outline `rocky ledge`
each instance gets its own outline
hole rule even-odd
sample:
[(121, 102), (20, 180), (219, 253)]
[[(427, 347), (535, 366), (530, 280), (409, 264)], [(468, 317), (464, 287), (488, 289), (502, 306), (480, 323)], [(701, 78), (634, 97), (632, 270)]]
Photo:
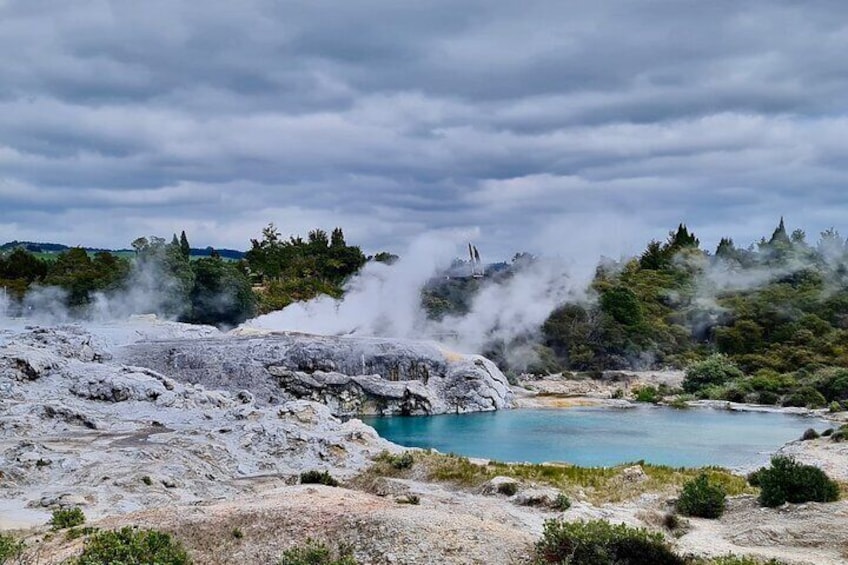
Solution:
[(317, 401), (327, 406), (335, 416), (370, 415), (418, 415), (491, 411), (510, 407), (513, 399), (507, 379), (492, 362), (480, 356), (453, 353), (431, 343), (379, 338), (333, 337), (290, 333), (270, 333), (258, 335), (226, 335), (201, 339), (148, 341), (115, 348), (115, 358), (125, 364), (146, 367), (168, 375), (178, 381), (236, 393), (241, 390), (251, 390), (258, 405), (274, 405), (297, 399)]
[(364, 468), (379, 451), (397, 449), (358, 420), (340, 421), (322, 404), (295, 399), (272, 406), (259, 406), (249, 391), (221, 391), (182, 383), (158, 371), (117, 362), (103, 342), (77, 327), (30, 329), (15, 335), (6, 335), (0, 346), (0, 528), (45, 521), (47, 509), (65, 506), (83, 506), (89, 516), (120, 513), (153, 506), (224, 499), (252, 490), (259, 481), (294, 482), (304, 469), (327, 469), (342, 478)]

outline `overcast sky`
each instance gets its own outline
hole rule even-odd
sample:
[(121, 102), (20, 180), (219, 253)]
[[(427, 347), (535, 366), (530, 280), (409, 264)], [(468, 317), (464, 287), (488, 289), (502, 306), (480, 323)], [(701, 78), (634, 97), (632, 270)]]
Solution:
[(0, 0), (0, 241), (16, 239), (121, 247), (140, 235), (187, 231), (194, 245), (245, 248), (269, 221), (286, 234), (342, 225), (349, 239), (369, 250), (401, 250), (412, 237), (433, 230), (452, 230), (474, 239), (487, 258), (503, 258), (520, 249), (566, 255), (636, 251), (683, 220), (711, 247), (725, 234), (745, 245), (770, 232), (783, 214), (790, 228), (805, 228), (811, 240), (829, 225), (848, 233), (848, 2), (828, 1), (658, 0), (654, 1), (346, 0), (126, 0)]

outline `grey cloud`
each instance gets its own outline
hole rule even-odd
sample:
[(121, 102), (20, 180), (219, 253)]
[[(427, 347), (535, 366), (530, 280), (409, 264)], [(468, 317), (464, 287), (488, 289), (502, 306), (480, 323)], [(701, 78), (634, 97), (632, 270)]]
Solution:
[(188, 229), (194, 242), (245, 248), (266, 222), (275, 221), (286, 232), (339, 225), (369, 249), (402, 249), (408, 240), (426, 230), (476, 230), (488, 255), (506, 257), (521, 248), (578, 253), (567, 234), (583, 248), (614, 255), (613, 246), (574, 236), (574, 225), (631, 251), (684, 220), (710, 245), (726, 234), (744, 244), (767, 232), (782, 213), (811, 233), (842, 222), (848, 203), (844, 198), (848, 76), (842, 55), (848, 51), (848, 7), (842, 2), (652, 0), (599, 2), (444, 0), (425, 3), (255, 0), (195, 2), (185, 0), (49, 2), (42, 0), (0, 1), (0, 231), (0, 239), (49, 239), (94, 245), (125, 245), (134, 235)]

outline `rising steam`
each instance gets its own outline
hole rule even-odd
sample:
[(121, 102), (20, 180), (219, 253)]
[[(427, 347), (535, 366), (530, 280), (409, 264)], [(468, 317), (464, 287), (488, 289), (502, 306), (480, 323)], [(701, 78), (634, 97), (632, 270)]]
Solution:
[[(446, 237), (426, 236), (415, 241), (396, 264), (392, 266), (371, 262), (346, 285), (345, 297), (341, 300), (322, 297), (250, 320), (245, 327), (279, 331), (297, 331), (329, 335), (349, 335), (436, 340), (463, 351), (481, 353), (494, 343), (507, 344), (537, 333), (543, 322), (555, 308), (570, 298), (575, 299), (580, 292), (568, 276), (564, 263), (551, 260), (540, 260), (530, 263), (505, 280), (485, 282), (475, 295), (469, 312), (461, 316), (448, 316), (438, 321), (429, 319), (421, 304), (421, 291), (432, 278), (443, 275), (464, 244)], [(507, 355), (513, 352), (525, 358), (512, 360), (524, 366), (534, 357), (523, 348), (508, 348)]]

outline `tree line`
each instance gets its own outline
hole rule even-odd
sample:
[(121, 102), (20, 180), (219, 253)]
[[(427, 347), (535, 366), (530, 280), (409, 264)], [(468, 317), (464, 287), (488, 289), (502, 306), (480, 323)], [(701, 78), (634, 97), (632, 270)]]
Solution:
[[(136, 306), (184, 322), (232, 326), (258, 314), (281, 308), (297, 300), (307, 300), (323, 293), (340, 298), (344, 281), (362, 267), (367, 259), (359, 247), (347, 245), (342, 228), (337, 228), (329, 234), (321, 229), (310, 231), (306, 239), (294, 236), (285, 240), (271, 224), (263, 231), (262, 238), (252, 241), (252, 248), (238, 261), (226, 260), (212, 249), (209, 257), (192, 258), (192, 249), (184, 231), (169, 242), (158, 236), (140, 237), (132, 241), (133, 257), (125, 257), (106, 251), (92, 253), (80, 247), (69, 248), (48, 258), (40, 257), (23, 246), (0, 252), (0, 285), (10, 300), (12, 314), (25, 314), (32, 299), (41, 288), (60, 288), (62, 305), (72, 314), (86, 315), (89, 306), (101, 296), (114, 302), (131, 300), (142, 291), (148, 291), (149, 297)], [(376, 260), (390, 260), (393, 256), (383, 253)]]

